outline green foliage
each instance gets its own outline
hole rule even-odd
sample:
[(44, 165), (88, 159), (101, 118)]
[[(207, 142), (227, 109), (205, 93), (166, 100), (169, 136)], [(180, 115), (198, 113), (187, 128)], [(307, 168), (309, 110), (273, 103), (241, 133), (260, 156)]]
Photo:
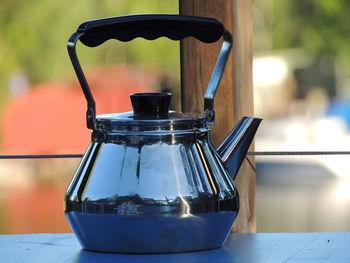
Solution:
[[(103, 17), (144, 13), (177, 13), (177, 1), (167, 0), (149, 0), (145, 1), (135, 0), (60, 0), (56, 1), (36, 0), (25, 1), (19, 0), (1, 0), (0, 5), (0, 88), (2, 96), (12, 73), (19, 70), (26, 73), (33, 84), (45, 81), (58, 80), (73, 74), (66, 48), (68, 38), (82, 22)], [(163, 67), (172, 67), (172, 71), (178, 72), (178, 44), (165, 38), (152, 42), (139, 39), (128, 43), (120, 43), (116, 41), (111, 41), (100, 47), (93, 49), (86, 48), (79, 44), (78, 51), (84, 66), (89, 65), (108, 63), (149, 63)]]
[[(350, 50), (348, 46), (350, 42), (349, 30), (350, 26), (350, 20), (348, 16), (350, 9), (350, 2), (345, 0), (270, 0), (271, 8), (265, 15), (270, 32), (272, 36), (272, 47), (276, 49), (286, 48), (303, 47), (307, 49), (310, 53), (316, 56), (346, 56), (350, 59)], [(255, 0), (256, 4), (261, 6), (268, 2)]]

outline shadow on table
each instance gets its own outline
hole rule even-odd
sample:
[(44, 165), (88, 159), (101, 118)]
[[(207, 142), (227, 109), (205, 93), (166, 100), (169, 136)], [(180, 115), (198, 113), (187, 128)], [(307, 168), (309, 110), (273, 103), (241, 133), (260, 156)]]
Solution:
[(188, 263), (201, 262), (208, 262), (234, 263), (240, 261), (235, 259), (235, 253), (234, 253), (226, 248), (220, 248), (211, 250), (196, 252), (177, 253), (167, 254), (124, 254), (102, 253), (89, 251), (81, 249), (77, 262), (78, 263), (89, 263), (102, 262), (106, 263), (113, 262), (132, 263), (151, 262), (155, 263), (159, 262), (164, 263), (164, 262), (171, 263), (184, 262)]

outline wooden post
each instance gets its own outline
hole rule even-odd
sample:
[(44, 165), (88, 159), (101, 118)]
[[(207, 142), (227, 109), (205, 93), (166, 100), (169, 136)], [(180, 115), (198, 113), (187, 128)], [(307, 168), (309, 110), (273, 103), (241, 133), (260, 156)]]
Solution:
[[(215, 107), (216, 117), (215, 124), (212, 130), (214, 144), (218, 145), (226, 136), (240, 118), (245, 115), (249, 116), (253, 115), (252, 59), (252, 31), (251, 0), (179, 0), (180, 14), (215, 18), (221, 21), (224, 25), (233, 34), (233, 51), (229, 60), (215, 99)], [(192, 38), (188, 38), (181, 41), (181, 63), (182, 111), (187, 112), (203, 112), (203, 97), (222, 42), (210, 44), (204, 44)], [(255, 179), (254, 158), (250, 157), (242, 165), (235, 181), (240, 195), (240, 210), (238, 218), (234, 226), (234, 232), (248, 233), (256, 231), (255, 197)]]

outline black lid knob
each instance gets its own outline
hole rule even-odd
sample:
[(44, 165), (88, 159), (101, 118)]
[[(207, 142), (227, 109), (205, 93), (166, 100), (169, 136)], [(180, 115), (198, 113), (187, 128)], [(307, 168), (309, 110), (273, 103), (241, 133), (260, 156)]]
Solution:
[(169, 107), (171, 99), (172, 93), (163, 92), (161, 93), (135, 93), (130, 95), (131, 100), (134, 113), (134, 118), (141, 119), (163, 119), (168, 118), (169, 111)]

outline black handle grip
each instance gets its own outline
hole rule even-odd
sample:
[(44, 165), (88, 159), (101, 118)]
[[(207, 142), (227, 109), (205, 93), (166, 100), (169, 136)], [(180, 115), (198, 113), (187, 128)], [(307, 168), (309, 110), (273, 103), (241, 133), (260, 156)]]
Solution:
[(85, 45), (91, 47), (95, 47), (103, 43), (108, 40), (113, 38), (124, 42), (129, 41), (137, 37), (142, 37), (146, 39), (151, 40), (164, 36), (174, 40), (180, 40), (186, 37), (192, 36), (203, 42), (208, 43), (216, 42), (224, 33), (224, 27), (217, 19), (187, 16), (156, 14), (150, 15), (136, 15), (108, 18), (85, 22), (78, 27), (78, 32), (84, 33), (79, 40)]

